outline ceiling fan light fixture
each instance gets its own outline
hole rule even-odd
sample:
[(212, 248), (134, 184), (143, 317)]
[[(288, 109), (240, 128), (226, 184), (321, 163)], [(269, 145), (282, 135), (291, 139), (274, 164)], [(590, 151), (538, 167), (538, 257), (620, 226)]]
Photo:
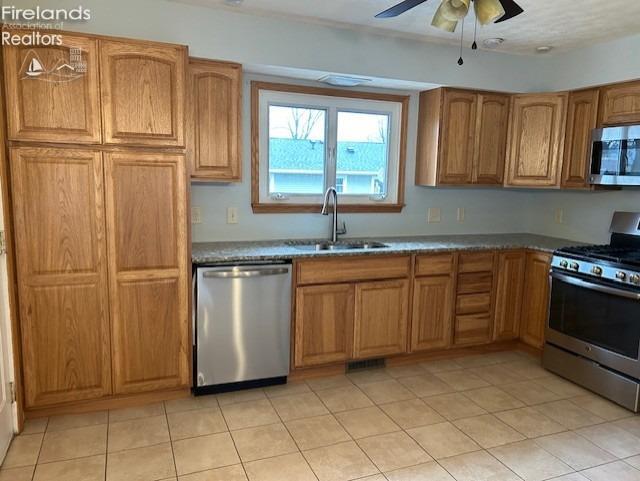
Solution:
[(474, 6), (476, 17), (481, 25), (486, 25), (495, 21), (505, 15), (505, 11), (500, 1), (498, 0), (474, 0)]
[(471, 0), (443, 0), (435, 14), (431, 23), (432, 26), (450, 32), (454, 32), (458, 21), (464, 19), (469, 10)]

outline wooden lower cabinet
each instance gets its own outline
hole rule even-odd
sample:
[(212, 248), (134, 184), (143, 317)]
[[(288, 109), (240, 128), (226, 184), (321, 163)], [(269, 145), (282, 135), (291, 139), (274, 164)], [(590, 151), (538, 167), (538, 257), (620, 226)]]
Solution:
[(186, 195), (186, 178), (185, 159), (183, 154), (124, 152), (105, 153), (107, 229), (109, 236), (109, 257), (112, 337), (113, 377), (114, 393), (121, 394), (183, 387), (189, 385), (188, 293)]
[(493, 336), (494, 341), (517, 339), (519, 337), (520, 319), (522, 308), (522, 299), (525, 279), (526, 259), (526, 252), (521, 250), (501, 252), (498, 259), (496, 296), (495, 307), (495, 318)]
[(541, 348), (544, 343), (544, 332), (548, 315), (550, 287), (549, 280), (549, 274), (551, 258), (550, 254), (539, 252), (528, 252), (526, 258), (526, 270), (523, 299), (523, 304), (521, 318), (520, 337), (522, 341), (534, 347)]
[(437, 349), (444, 349), (451, 346), (452, 338), (452, 325), (454, 294), (454, 280), (452, 275), (440, 275), (417, 278), (414, 282), (411, 339), (411, 351), (418, 351)]
[(354, 284), (332, 284), (328, 285), (297, 287), (296, 292), (295, 338), (294, 343), (294, 365), (298, 368), (349, 360), (352, 356), (353, 348), (354, 308), (355, 290)]
[(22, 346), (26, 407), (31, 408), (103, 397), (111, 393), (111, 365), (109, 347), (109, 311), (107, 289), (107, 267), (102, 154), (89, 150), (21, 147), (11, 149), (11, 172), (15, 223)]
[(354, 341), (354, 359), (371, 358), (407, 352), (407, 340), (409, 289), (409, 281), (405, 279), (396, 280), (359, 283), (355, 285), (355, 318)]

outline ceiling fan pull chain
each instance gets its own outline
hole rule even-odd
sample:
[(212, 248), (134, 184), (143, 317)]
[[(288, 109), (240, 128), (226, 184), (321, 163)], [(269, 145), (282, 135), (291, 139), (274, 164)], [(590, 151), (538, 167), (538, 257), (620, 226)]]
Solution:
[(474, 40), (472, 46), (471, 45), (472, 50), (477, 50), (477, 31), (478, 19), (477, 14), (475, 18), (474, 35)]
[(463, 66), (464, 62), (462, 55), (463, 48), (464, 34), (464, 19), (465, 21), (464, 17), (461, 21), (461, 29), (460, 50), (460, 56), (457, 62), (459, 66)]

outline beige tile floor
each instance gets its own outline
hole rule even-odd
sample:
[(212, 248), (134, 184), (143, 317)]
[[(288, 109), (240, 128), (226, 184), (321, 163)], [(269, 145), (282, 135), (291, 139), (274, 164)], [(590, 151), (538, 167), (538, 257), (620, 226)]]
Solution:
[(24, 432), (14, 440), (0, 472), (0, 481), (339, 481), (356, 480), (379, 481), (545, 481), (640, 481), (640, 417), (543, 370), (535, 359), (521, 352), (507, 351), (309, 380), (295, 384), (213, 396), (185, 399), (135, 408), (28, 421)]

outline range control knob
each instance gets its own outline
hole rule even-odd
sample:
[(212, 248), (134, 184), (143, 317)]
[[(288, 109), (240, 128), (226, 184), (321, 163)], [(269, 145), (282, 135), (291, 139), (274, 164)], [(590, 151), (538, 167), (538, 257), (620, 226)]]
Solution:
[(626, 273), (622, 271), (618, 271), (616, 274), (616, 278), (621, 281), (625, 281), (627, 279), (627, 275)]
[(630, 282), (636, 285), (640, 285), (640, 274), (633, 274), (629, 279)]
[(592, 273), (597, 276), (602, 276), (603, 272), (603, 270), (601, 267), (597, 266), (593, 266), (591, 270)]
[(561, 268), (567, 269), (569, 265), (568, 261), (566, 260), (561, 260), (559, 265), (560, 265)]
[(579, 264), (576, 262), (572, 262), (569, 267), (572, 270), (578, 272), (579, 270)]

